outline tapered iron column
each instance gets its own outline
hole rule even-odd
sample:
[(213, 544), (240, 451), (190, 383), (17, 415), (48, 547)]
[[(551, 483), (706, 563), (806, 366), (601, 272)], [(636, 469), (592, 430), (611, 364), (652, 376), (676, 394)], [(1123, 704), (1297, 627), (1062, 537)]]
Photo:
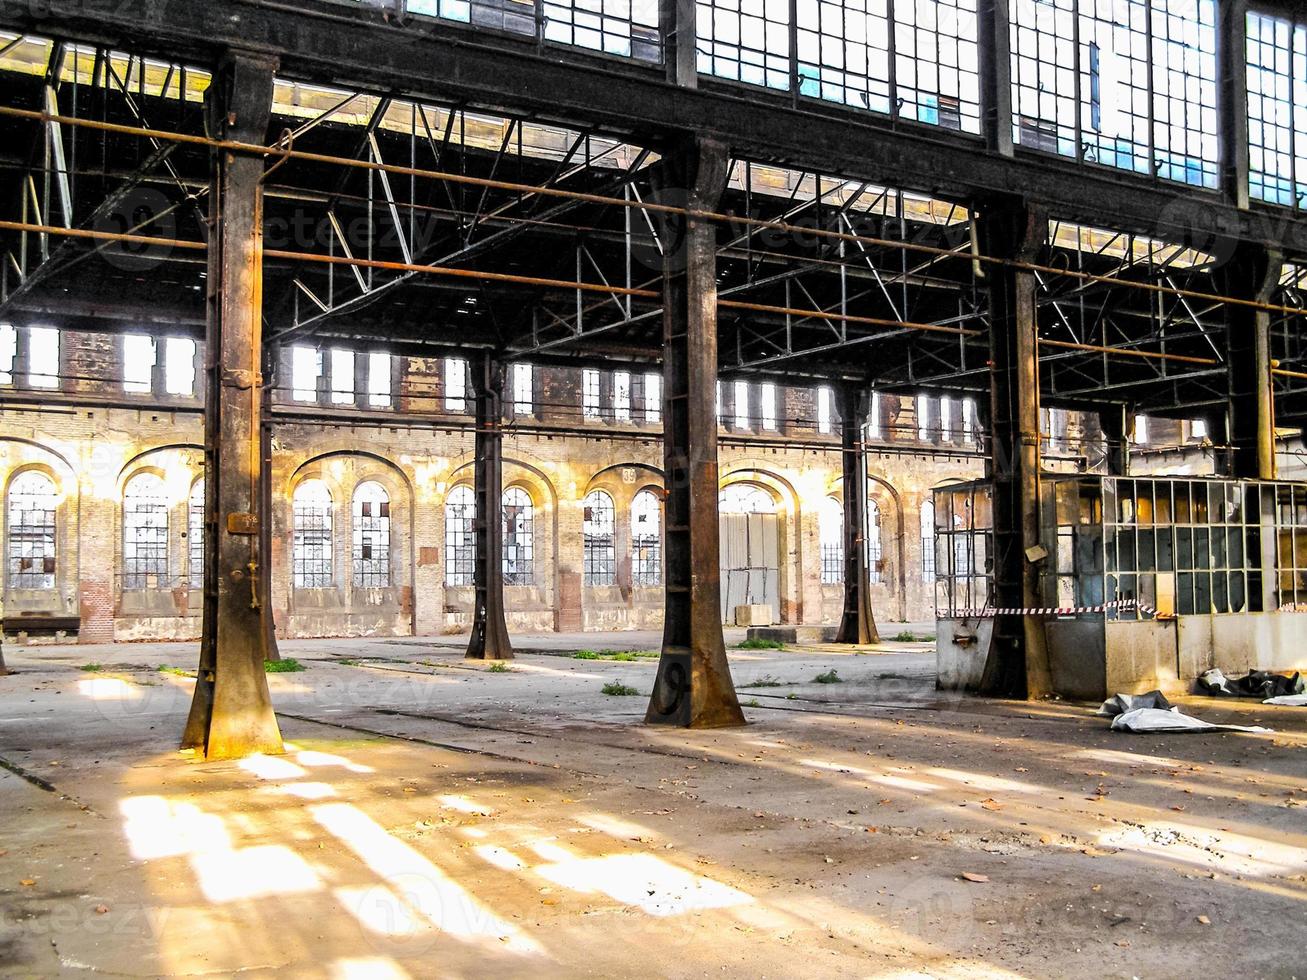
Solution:
[[(1273, 480), (1277, 477), (1275, 450), (1275, 415), (1271, 369), (1270, 312), (1228, 303), (1226, 310), (1228, 328), (1229, 390), (1229, 428), (1232, 477)], [(1222, 295), (1265, 303), (1271, 302), (1282, 277), (1283, 255), (1259, 246), (1240, 244), (1216, 273), (1217, 283)]]
[(1105, 440), (1108, 472), (1114, 476), (1124, 476), (1129, 475), (1130, 444), (1133, 433), (1133, 417), (1130, 409), (1124, 405), (1114, 405), (1103, 408), (1099, 413), (1100, 426)]
[[(718, 425), (716, 409), (717, 342), (716, 224), (688, 217), (681, 223), (664, 221), (664, 435), (666, 492), (665, 630), (662, 654), (646, 722), (704, 728), (745, 724), (729, 670), (722, 628), (720, 584)], [(695, 138), (674, 149), (665, 159), (665, 181), (672, 187), (684, 188), (689, 210), (714, 211), (726, 184), (730, 162), (724, 146)]]
[[(1037, 282), (1034, 273), (991, 265), (989, 270), (991, 368), (991, 471), (994, 484), (994, 602), (997, 608), (1042, 608), (1038, 569), (1040, 537), (1038, 514), (1040, 474)], [(1053, 692), (1043, 622), (1030, 615), (1001, 615), (995, 622), (992, 644), (982, 680), (982, 690), (992, 695), (1037, 699)], [(1048, 237), (1048, 214), (1017, 199), (988, 201), (978, 216), (982, 252), (987, 255), (1027, 262), (1037, 259)]]
[(475, 553), (474, 582), (476, 598), (471, 637), (466, 658), (485, 660), (508, 660), (514, 657), (505, 618), (503, 571), (502, 453), (503, 433), (502, 427), (505, 367), (496, 357), (487, 353), (481, 355), (473, 370), (473, 385), (476, 408), (474, 483), (475, 503)]
[[(261, 374), (262, 318), (262, 157), (215, 151), (209, 220), (205, 417), (206, 489), (205, 512), (205, 595), (200, 670), (182, 747), (200, 749), (211, 760), (282, 751), (282, 740), (272, 708), (264, 667), (266, 618), (270, 613), (260, 581), (270, 571), (260, 527), (271, 517), (264, 511), (260, 485), (263, 456), (260, 431), (264, 379)], [(206, 104), (211, 135), (238, 142), (261, 144), (266, 140), (272, 104), (274, 64), (263, 60), (237, 55), (222, 65), (209, 90)]]
[(870, 644), (880, 641), (870, 600), (870, 583), (866, 537), (867, 529), (867, 488), (865, 431), (871, 400), (869, 391), (865, 387), (845, 384), (840, 390), (841, 404), (844, 514), (844, 606), (836, 642), (842, 644)]

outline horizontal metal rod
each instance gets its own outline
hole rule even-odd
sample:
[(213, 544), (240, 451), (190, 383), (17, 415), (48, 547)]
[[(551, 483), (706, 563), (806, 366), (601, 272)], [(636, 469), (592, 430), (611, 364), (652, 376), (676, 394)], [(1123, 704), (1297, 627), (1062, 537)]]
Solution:
[(1147, 359), (1170, 361), (1209, 366), (1221, 364), (1216, 359), (1126, 348), (1116, 348), (1104, 346), (1046, 339), (1041, 338), (1037, 341), (1039, 345), (1064, 349), (1106, 354), (1114, 356), (1128, 356)]
[(1156, 294), (1202, 300), (1295, 316), (1304, 315), (1303, 309), (1229, 296), (1120, 279), (1116, 277), (926, 245), (760, 219), (556, 188), (303, 151), (280, 145), (268, 146), (92, 120), (0, 105), (0, 115), (48, 124), (56, 123), (157, 140), (169, 140), (236, 153), (349, 167), (517, 193), (538, 195), (724, 223), (917, 252), (942, 258), (947, 258), (1136, 289)]

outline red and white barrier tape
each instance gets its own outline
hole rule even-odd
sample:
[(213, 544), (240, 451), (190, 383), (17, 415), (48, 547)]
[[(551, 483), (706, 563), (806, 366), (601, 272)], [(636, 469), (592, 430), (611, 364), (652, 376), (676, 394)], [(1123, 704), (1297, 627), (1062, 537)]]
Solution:
[(1157, 615), (1157, 610), (1147, 604), (1134, 600), (1119, 600), (1095, 606), (1051, 608), (1021, 608), (966, 610), (957, 611), (947, 615), (947, 618), (989, 618), (1008, 615), (1062, 616), (1104, 613), (1109, 611), (1133, 609), (1144, 615)]

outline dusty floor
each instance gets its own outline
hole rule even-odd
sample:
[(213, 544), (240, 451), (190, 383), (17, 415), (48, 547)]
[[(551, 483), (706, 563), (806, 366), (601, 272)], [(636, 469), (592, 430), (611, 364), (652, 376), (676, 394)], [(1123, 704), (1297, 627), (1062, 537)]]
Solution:
[[(1307, 710), (1193, 699), (1188, 709), (1204, 718), (1270, 724), (1277, 735), (1114, 735), (1085, 705), (1001, 703), (942, 696), (933, 689), (933, 658), (925, 645), (888, 643), (859, 655), (827, 649), (731, 653), (751, 726), (737, 731), (689, 732), (643, 727), (644, 698), (603, 695), (603, 684), (620, 681), (648, 695), (655, 661), (577, 660), (564, 653), (582, 639), (538, 638), (507, 673), (463, 663), (456, 641), (306, 641), (284, 645), (308, 670), (270, 677), (289, 751), (286, 756), (212, 765), (174, 752), (193, 682), (159, 666), (190, 667), (196, 654), (188, 644), (7, 649), (14, 675), (0, 682), (0, 972), (15, 976), (248, 974), (317, 977), (609, 976), (850, 977), (1307, 977)], [(656, 648), (656, 637), (584, 637), (586, 647)], [(833, 668), (840, 683), (813, 682)]]

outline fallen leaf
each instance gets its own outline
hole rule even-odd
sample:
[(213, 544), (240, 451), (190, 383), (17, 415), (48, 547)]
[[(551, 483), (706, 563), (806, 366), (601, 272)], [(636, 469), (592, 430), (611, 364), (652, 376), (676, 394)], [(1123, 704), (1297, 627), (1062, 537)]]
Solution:
[(96, 906), (94, 911), (98, 914), (105, 914), (109, 912), (109, 908), (102, 904)]
[(985, 883), (990, 881), (988, 876), (978, 873), (964, 872), (961, 876), (965, 881), (976, 883)]
[(1210, 925), (1211, 921), (1209, 917), (1205, 915), (1200, 915), (1196, 918), (1198, 923), (1204, 925)]
[(979, 804), (985, 809), (993, 811), (997, 811), (1003, 808), (1004, 805), (992, 799), (986, 799)]
[(1091, 891), (1096, 892), (1100, 892), (1102, 888), (1102, 884), (1095, 884), (1091, 887)]
[(1182, 805), (1176, 805), (1169, 808), (1173, 811), (1180, 812), (1185, 812), (1185, 807)]
[(36, 882), (35, 879), (30, 878), (20, 879), (20, 885), (25, 887), (29, 887), (34, 886)]

